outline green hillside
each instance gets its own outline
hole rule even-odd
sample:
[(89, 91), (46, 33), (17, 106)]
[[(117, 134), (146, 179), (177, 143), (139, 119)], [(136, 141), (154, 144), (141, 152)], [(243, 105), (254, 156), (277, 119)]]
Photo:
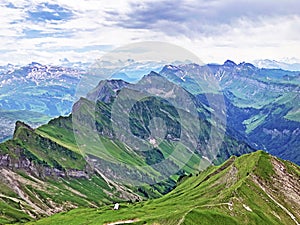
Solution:
[[(137, 200), (142, 199), (138, 195), (133, 193), (125, 187), (109, 182), (102, 176), (96, 173), (91, 166), (87, 163), (82, 154), (77, 152), (65, 145), (54, 142), (55, 138), (51, 138), (41, 131), (32, 129), (27, 125), (21, 122), (17, 122), (13, 140), (0, 144), (0, 214), (0, 224), (23, 222), (51, 215), (55, 213), (68, 210), (79, 207), (96, 207), (108, 204), (116, 200), (120, 201)], [(60, 133), (64, 133), (63, 128)]]
[[(190, 113), (183, 108), (173, 109), (171, 105), (159, 98), (145, 98), (137, 103), (130, 112), (130, 120), (131, 132), (146, 143), (152, 135), (149, 128), (153, 117), (158, 117), (166, 122), (166, 136), (158, 136), (159, 143), (148, 151), (138, 151), (120, 136), (116, 136), (115, 132), (119, 130), (126, 134), (127, 130), (122, 126), (118, 126), (114, 131), (111, 126), (114, 121), (111, 117), (112, 104), (116, 96), (112, 96), (107, 100), (94, 102), (90, 100), (82, 98), (73, 106), (73, 115), (52, 119), (49, 123), (35, 129), (22, 122), (17, 122), (13, 138), (0, 144), (0, 169), (1, 177), (0, 182), (1, 188), (0, 195), (1, 211), (0, 218), (2, 223), (11, 223), (36, 219), (74, 208), (87, 207), (96, 207), (109, 204), (115, 201), (124, 202), (131, 202), (160, 197), (173, 189), (179, 177), (189, 174), (197, 174), (200, 168), (205, 168), (208, 164), (205, 151), (216, 148), (218, 152), (212, 160), (214, 164), (220, 164), (233, 155), (240, 155), (254, 151), (248, 145), (226, 134), (222, 135), (223, 127), (219, 124), (212, 124), (209, 113), (204, 107), (198, 104), (199, 116), (199, 128), (198, 133), (189, 132), (194, 136), (186, 136), (186, 140), (193, 139), (198, 147), (191, 152), (192, 146), (187, 142), (179, 142), (177, 137), (183, 129), (188, 131), (196, 125), (188, 120), (178, 123), (178, 114), (189, 118)], [(96, 129), (87, 129), (82, 125), (83, 136), (75, 137), (78, 132), (74, 126), (74, 115), (84, 124), (93, 123)], [(98, 91), (98, 96), (108, 96), (107, 91), (111, 92), (110, 86), (111, 82), (107, 81)], [(220, 147), (208, 141), (210, 133), (215, 126), (215, 137), (222, 140)], [(90, 141), (86, 145), (89, 149), (78, 148), (78, 137)], [(158, 79), (163, 79), (156, 74), (151, 75)], [(129, 181), (138, 181), (138, 186)], [(96, 142), (89, 137), (97, 137)], [(166, 84), (161, 81), (157, 84)], [(148, 85), (146, 81), (143, 85)]]
[(120, 210), (112, 210), (112, 206), (101, 207), (96, 209), (76, 209), (66, 213), (61, 213), (28, 225), (71, 224), (108, 224), (119, 221), (132, 221), (132, 224), (160, 224), (164, 225), (181, 224), (264, 224), (268, 225), (273, 224), (299, 224), (300, 216), (300, 201), (299, 197), (300, 177), (300, 168), (290, 162), (281, 160), (261, 151), (237, 157), (232, 157), (222, 165), (209, 167), (204, 171), (194, 176), (182, 178), (177, 187), (172, 191), (161, 198), (133, 204), (126, 203), (121, 205)]

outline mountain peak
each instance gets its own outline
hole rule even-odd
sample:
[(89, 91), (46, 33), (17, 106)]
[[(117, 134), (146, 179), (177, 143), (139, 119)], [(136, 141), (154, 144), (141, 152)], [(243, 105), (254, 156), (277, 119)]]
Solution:
[(43, 65), (37, 62), (31, 62), (31, 63), (27, 65), (30, 67), (35, 67), (35, 66), (39, 67), (43, 66)]
[(245, 62), (243, 62), (238, 65), (238, 66), (242, 67), (246, 67), (251, 69), (255, 69), (256, 68), (253, 64)]
[(112, 97), (116, 96), (117, 92), (118, 91), (124, 87), (125, 87), (130, 84), (129, 83), (120, 79), (115, 79), (111, 80), (104, 80), (100, 81), (96, 88), (91, 91), (91, 92), (87, 94), (87, 99), (92, 100), (92, 101), (99, 100), (108, 103)]
[(238, 65), (233, 61), (229, 60), (226, 60), (223, 65), (226, 66), (230, 67), (234, 67)]
[(28, 130), (33, 131), (34, 129), (32, 128), (27, 124), (21, 121), (16, 121), (14, 133), (13, 137), (16, 138), (18, 137), (19, 132), (22, 128)]
[(174, 71), (172, 72), (177, 71), (180, 69), (176, 66), (172, 65), (165, 65), (160, 72), (160, 73), (164, 73), (170, 71)]
[(154, 71), (151, 71), (147, 76), (153, 77), (156, 76), (162, 76)]

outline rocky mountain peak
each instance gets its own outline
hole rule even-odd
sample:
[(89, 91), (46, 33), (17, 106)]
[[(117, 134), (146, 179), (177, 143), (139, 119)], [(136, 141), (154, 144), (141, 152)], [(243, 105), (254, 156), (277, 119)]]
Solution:
[(234, 67), (238, 65), (233, 61), (229, 60), (226, 60), (223, 65), (224, 66), (230, 67)]
[(96, 88), (87, 94), (87, 99), (91, 100), (92, 101), (98, 101), (96, 100), (102, 101), (106, 103), (110, 102), (111, 98), (116, 96), (117, 92), (124, 87), (128, 86), (130, 84), (129, 83), (119, 79), (114, 79), (112, 80), (104, 80), (100, 81)]

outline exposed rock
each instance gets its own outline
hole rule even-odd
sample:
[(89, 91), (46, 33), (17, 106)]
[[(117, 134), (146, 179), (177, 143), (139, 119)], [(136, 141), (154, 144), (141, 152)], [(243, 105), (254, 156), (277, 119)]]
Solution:
[(48, 166), (43, 166), (36, 164), (32, 161), (25, 157), (16, 158), (12, 158), (9, 154), (4, 154), (6, 155), (0, 155), (0, 167), (5, 168), (16, 170), (14, 169), (20, 169), (25, 171), (33, 175), (41, 178), (45, 178), (46, 176), (59, 177), (81, 178), (85, 178), (87, 179), (90, 177), (88, 169), (88, 167), (86, 171), (82, 170), (69, 169), (67, 170), (60, 170), (56, 168), (52, 168)]

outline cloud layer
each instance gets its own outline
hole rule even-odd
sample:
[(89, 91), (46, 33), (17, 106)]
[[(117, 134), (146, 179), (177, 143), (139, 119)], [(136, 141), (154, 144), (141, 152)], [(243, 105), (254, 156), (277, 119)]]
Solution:
[(74, 1), (62, 0), (54, 0), (46, 1), (42, 0), (28, 1), (19, 0), (15, 1), (3, 0), (0, 4), (1, 13), (0, 18), (0, 50), (1, 54), (0, 65), (8, 63), (21, 64), (37, 61), (47, 63), (59, 63), (60, 59), (67, 58), (71, 61), (92, 61), (115, 47), (139, 41), (163, 41), (179, 45), (188, 49), (199, 56), (204, 62), (221, 62), (229, 58), (238, 61), (249, 61), (260, 58), (267, 58), (279, 60), (286, 57), (293, 57), (300, 58), (300, 1), (296, 0), (261, 1), (257, 0), (250, 1), (242, 0), (183, 0), (143, 1), (139, 3), (135, 1), (81, 0)]

